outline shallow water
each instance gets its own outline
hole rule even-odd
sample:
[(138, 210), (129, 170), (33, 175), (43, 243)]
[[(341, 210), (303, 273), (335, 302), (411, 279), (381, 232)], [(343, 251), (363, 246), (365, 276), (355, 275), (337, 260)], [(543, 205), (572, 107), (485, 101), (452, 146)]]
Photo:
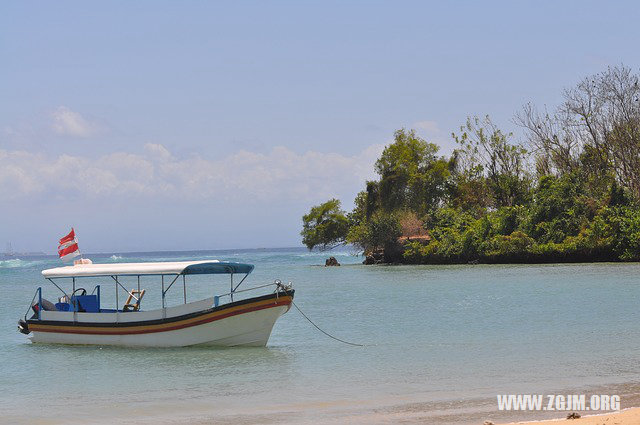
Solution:
[[(16, 330), (16, 321), (23, 315), (37, 286), (43, 286), (43, 296), (54, 301), (60, 293), (39, 276), (42, 269), (60, 265), (54, 257), (0, 261), (0, 341), (0, 420), (9, 423), (108, 423), (116, 418), (123, 423), (224, 423), (377, 422), (482, 423), (482, 419), (505, 420), (564, 415), (537, 412), (497, 413), (496, 393), (622, 393), (622, 408), (637, 404), (640, 379), (640, 266), (636, 264), (419, 266), (361, 266), (361, 259), (346, 252), (332, 252), (344, 266), (331, 268), (318, 267), (328, 255), (293, 249), (181, 253), (107, 254), (91, 257), (95, 262), (180, 260), (213, 258), (254, 263), (257, 269), (242, 286), (265, 284), (276, 278), (294, 283), (297, 305), (321, 327), (340, 338), (366, 344), (362, 347), (347, 346), (320, 334), (293, 309), (277, 322), (267, 348), (205, 348), (149, 349), (40, 345), (32, 344)], [(195, 277), (188, 288), (189, 301), (228, 291), (228, 280), (218, 277)], [(159, 282), (148, 277), (142, 285), (149, 290), (142, 305), (150, 309), (160, 303)], [(85, 283), (89, 291), (100, 282), (104, 307), (114, 299), (114, 284), (94, 279)], [(178, 302), (183, 296), (181, 284), (171, 295)]]

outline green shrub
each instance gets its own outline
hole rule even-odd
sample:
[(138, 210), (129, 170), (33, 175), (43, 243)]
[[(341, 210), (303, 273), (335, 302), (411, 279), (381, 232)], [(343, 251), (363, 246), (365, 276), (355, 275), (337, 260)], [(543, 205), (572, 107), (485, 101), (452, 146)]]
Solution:
[(522, 261), (528, 259), (531, 249), (536, 242), (526, 234), (520, 231), (515, 231), (508, 236), (502, 235), (497, 235), (487, 241), (484, 246), (484, 257), (490, 261)]

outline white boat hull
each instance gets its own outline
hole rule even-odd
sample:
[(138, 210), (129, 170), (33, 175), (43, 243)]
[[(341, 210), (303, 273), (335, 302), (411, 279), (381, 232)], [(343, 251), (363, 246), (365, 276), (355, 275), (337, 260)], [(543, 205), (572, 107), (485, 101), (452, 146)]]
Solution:
[[(256, 298), (253, 302), (244, 302), (238, 305), (230, 305), (166, 319), (150, 321), (130, 321), (108, 324), (97, 318), (93, 322), (29, 321), (29, 327), (32, 332), (31, 340), (35, 343), (110, 345), (138, 347), (178, 347), (199, 345), (222, 346), (265, 346), (277, 319), (289, 310), (293, 292), (291, 294)], [(119, 313), (97, 313), (101, 315), (115, 315)], [(123, 313), (129, 317), (136, 317), (129, 313)], [(97, 314), (84, 313), (93, 316)]]

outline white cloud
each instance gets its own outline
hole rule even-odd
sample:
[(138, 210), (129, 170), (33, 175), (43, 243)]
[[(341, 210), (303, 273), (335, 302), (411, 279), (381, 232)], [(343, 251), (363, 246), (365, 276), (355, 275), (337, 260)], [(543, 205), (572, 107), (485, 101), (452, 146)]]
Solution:
[[(145, 202), (150, 199), (162, 201), (178, 200), (200, 202), (258, 199), (273, 202), (289, 202), (294, 201), (315, 202), (332, 197), (352, 197), (359, 190), (363, 190), (365, 180), (374, 177), (373, 164), (383, 149), (383, 145), (374, 145), (355, 155), (309, 151), (299, 154), (285, 147), (275, 147), (265, 154), (241, 150), (224, 157), (207, 158), (197, 155), (187, 158), (177, 158), (164, 146), (157, 144), (146, 144), (144, 154), (117, 152), (95, 158), (79, 155), (50, 156), (40, 153), (0, 150), (0, 195), (5, 199), (65, 199), (69, 197), (93, 199), (97, 198), (130, 200), (134, 202)], [(347, 203), (352, 199), (342, 199)]]
[(57, 134), (83, 138), (89, 137), (95, 134), (97, 130), (97, 126), (86, 119), (80, 114), (64, 106), (59, 106), (52, 114), (53, 123), (52, 124), (52, 128)]
[(154, 157), (166, 160), (170, 159), (172, 155), (163, 145), (159, 144), (147, 143), (144, 147), (145, 151), (150, 155)]

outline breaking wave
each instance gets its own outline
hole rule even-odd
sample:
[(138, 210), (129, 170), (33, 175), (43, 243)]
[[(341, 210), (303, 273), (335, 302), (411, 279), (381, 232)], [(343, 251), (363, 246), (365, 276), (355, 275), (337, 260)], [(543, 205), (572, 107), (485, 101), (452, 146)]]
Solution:
[(12, 268), (21, 267), (25, 265), (25, 261), (18, 259), (12, 259), (10, 260), (4, 260), (0, 261), (0, 268)]
[(361, 255), (357, 253), (345, 252), (336, 252), (327, 251), (323, 252), (315, 252), (305, 253), (294, 255), (299, 258), (312, 257), (331, 257), (329, 256), (338, 257), (355, 257)]
[(44, 261), (27, 261), (15, 258), (15, 259), (4, 260), (0, 260), (0, 269), (20, 268), (33, 266), (37, 264), (42, 264)]

